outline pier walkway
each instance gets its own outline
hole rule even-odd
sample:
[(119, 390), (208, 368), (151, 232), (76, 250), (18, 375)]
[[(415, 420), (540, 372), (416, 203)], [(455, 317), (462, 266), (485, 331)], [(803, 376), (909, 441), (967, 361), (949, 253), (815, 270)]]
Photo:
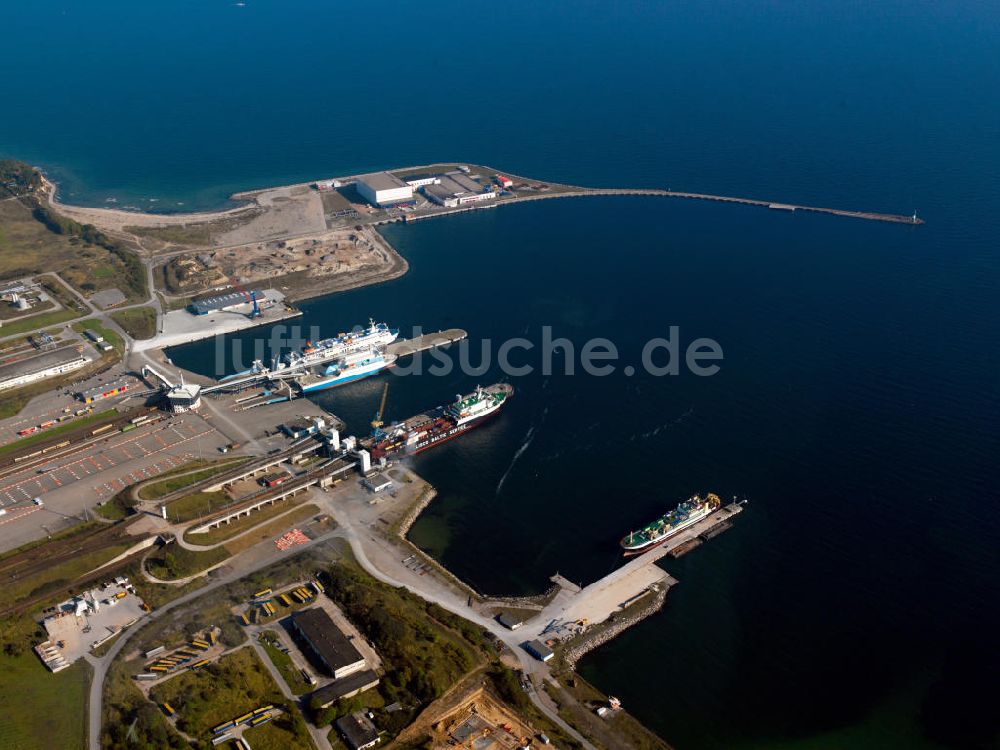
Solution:
[(467, 338), (469, 334), (465, 330), (457, 328), (443, 330), (436, 333), (423, 334), (410, 339), (397, 340), (386, 347), (387, 353), (401, 357), (436, 348), (447, 346)]

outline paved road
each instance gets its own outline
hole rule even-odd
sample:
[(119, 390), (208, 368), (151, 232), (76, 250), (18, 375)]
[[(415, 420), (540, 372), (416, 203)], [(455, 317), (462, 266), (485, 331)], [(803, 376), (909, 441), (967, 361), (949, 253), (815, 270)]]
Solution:
[[(521, 639), (492, 620), (470, 609), (462, 597), (432, 576), (420, 578), (421, 585), (417, 587), (387, 573), (373, 563), (369, 555), (376, 556), (383, 567), (391, 568), (389, 561), (398, 561), (398, 552), (389, 546), (389, 542), (371, 537), (349, 525), (343, 525), (293, 550), (295, 554), (336, 538), (346, 539), (359, 563), (372, 577), (394, 586), (402, 586), (458, 615), (476, 623), (504, 642), (518, 658), (525, 673), (532, 675), (540, 682), (549, 676), (548, 667), (529, 656), (520, 646)], [(119, 639), (104, 657), (98, 658), (88, 654), (86, 658), (95, 668), (89, 696), (89, 750), (100, 750), (103, 687), (110, 665), (140, 627), (208, 593), (271, 565), (289, 554), (275, 549), (262, 555), (259, 545), (229, 561), (230, 571), (199, 589), (184, 595), (149, 614), (136, 628), (124, 631)], [(537, 707), (552, 721), (589, 750), (594, 750), (593, 746), (559, 716), (556, 708), (543, 690), (533, 690), (529, 695)], [(333, 503), (322, 503), (322, 493), (314, 493), (314, 498), (331, 511)], [(331, 513), (336, 517), (343, 514)]]
[[(256, 652), (258, 657), (268, 670), (286, 699), (293, 705), (300, 703), (299, 699), (293, 694), (269, 656), (259, 642), (255, 634), (250, 639), (251, 646)], [(320, 750), (333, 750), (328, 738), (328, 733), (321, 728), (317, 727), (306, 721), (307, 728), (314, 742)]]
[[(111, 663), (141, 627), (186, 604), (209, 592), (231, 584), (237, 580), (275, 563), (288, 555), (288, 551), (280, 551), (275, 548), (267, 554), (255, 557), (244, 553), (231, 561), (233, 569), (199, 589), (186, 594), (155, 610), (129, 630), (124, 631), (105, 656), (98, 659), (89, 653), (85, 658), (93, 665), (94, 673), (90, 687), (88, 705), (88, 720), (89, 750), (101, 750), (101, 745), (103, 686)], [(305, 545), (296, 547), (292, 553), (302, 552), (344, 534), (338, 529), (318, 537)], [(240, 556), (249, 562), (245, 565), (239, 565)]]
[[(358, 562), (372, 577), (395, 587), (404, 587), (424, 599), (434, 603), (482, 627), (508, 646), (518, 659), (525, 674), (532, 676), (538, 688), (552, 676), (548, 666), (530, 656), (521, 646), (523, 638), (501, 626), (498, 622), (475, 611), (468, 604), (467, 595), (448, 585), (433, 575), (420, 576), (403, 565), (400, 557), (401, 549), (389, 541), (353, 524), (343, 511), (340, 504), (332, 502), (332, 498), (324, 498), (321, 493), (313, 493), (314, 500), (338, 521), (343, 537), (347, 539)], [(593, 745), (561, 718), (554, 704), (544, 690), (538, 689), (529, 693), (530, 698), (547, 717), (588, 750), (594, 750)], [(415, 577), (417, 582), (405, 580)]]

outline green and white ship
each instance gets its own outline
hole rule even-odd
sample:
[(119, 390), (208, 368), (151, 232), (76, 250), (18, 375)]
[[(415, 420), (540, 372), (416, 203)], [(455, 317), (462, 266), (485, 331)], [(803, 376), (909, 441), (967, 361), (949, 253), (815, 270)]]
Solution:
[(621, 540), (621, 545), (627, 556), (640, 554), (660, 545), (681, 531), (704, 519), (721, 506), (721, 500), (717, 495), (709, 493), (703, 498), (697, 494), (683, 502), (660, 518), (640, 530), (631, 532)]

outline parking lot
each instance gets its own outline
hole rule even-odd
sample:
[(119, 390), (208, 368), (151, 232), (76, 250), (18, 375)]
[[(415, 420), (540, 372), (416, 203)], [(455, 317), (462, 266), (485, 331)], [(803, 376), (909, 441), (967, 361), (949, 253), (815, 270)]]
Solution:
[(185, 414), (138, 427), (125, 433), (115, 432), (105, 439), (69, 454), (55, 457), (41, 468), (33, 466), (0, 478), (0, 510), (7, 511), (0, 516), (0, 550), (8, 549), (47, 533), (52, 533), (82, 518), (86, 509), (112, 497), (126, 487), (172, 470), (198, 457), (217, 456), (219, 446), (228, 442), (197, 414)]

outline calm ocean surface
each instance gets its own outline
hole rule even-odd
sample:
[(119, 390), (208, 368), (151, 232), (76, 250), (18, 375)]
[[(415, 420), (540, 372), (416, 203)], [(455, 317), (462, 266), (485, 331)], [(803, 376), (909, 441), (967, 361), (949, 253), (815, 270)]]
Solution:
[[(663, 611), (583, 660), (581, 671), (680, 749), (993, 747), (998, 561), (1000, 248), (1000, 22), (996, 8), (974, 3), (783, 4), (523, 3), (484, 6), (248, 0), (245, 8), (226, 2), (0, 4), (8, 66), (0, 82), (0, 153), (38, 163), (60, 181), (65, 200), (173, 211), (219, 207), (234, 190), (436, 160), (462, 159), (548, 179), (592, 185), (656, 186), (897, 213), (918, 210), (928, 224), (915, 227), (647, 198), (551, 201), (389, 228), (384, 232), (412, 264), (410, 274), (394, 282), (306, 303), (301, 324), (332, 333), (373, 316), (403, 327), (469, 329), (475, 363), (481, 339), (540, 338), (543, 324), (580, 346), (594, 335), (614, 340), (624, 364), (638, 364), (642, 343), (679, 325), (682, 346), (702, 335), (719, 341), (726, 357), (714, 378), (535, 374), (513, 379), (517, 397), (495, 423), (416, 459), (416, 468), (441, 490), (412, 537), (484, 592), (538, 592), (553, 572), (590, 582), (617, 564), (617, 538), (698, 490), (751, 499), (736, 528), (667, 568), (681, 581)], [(502, 376), (494, 363), (481, 376), (390, 376), (389, 417), (398, 419)], [(363, 430), (378, 402), (380, 378), (317, 397), (319, 402)], [(171, 352), (177, 364), (212, 371), (216, 345), (206, 342)]]

